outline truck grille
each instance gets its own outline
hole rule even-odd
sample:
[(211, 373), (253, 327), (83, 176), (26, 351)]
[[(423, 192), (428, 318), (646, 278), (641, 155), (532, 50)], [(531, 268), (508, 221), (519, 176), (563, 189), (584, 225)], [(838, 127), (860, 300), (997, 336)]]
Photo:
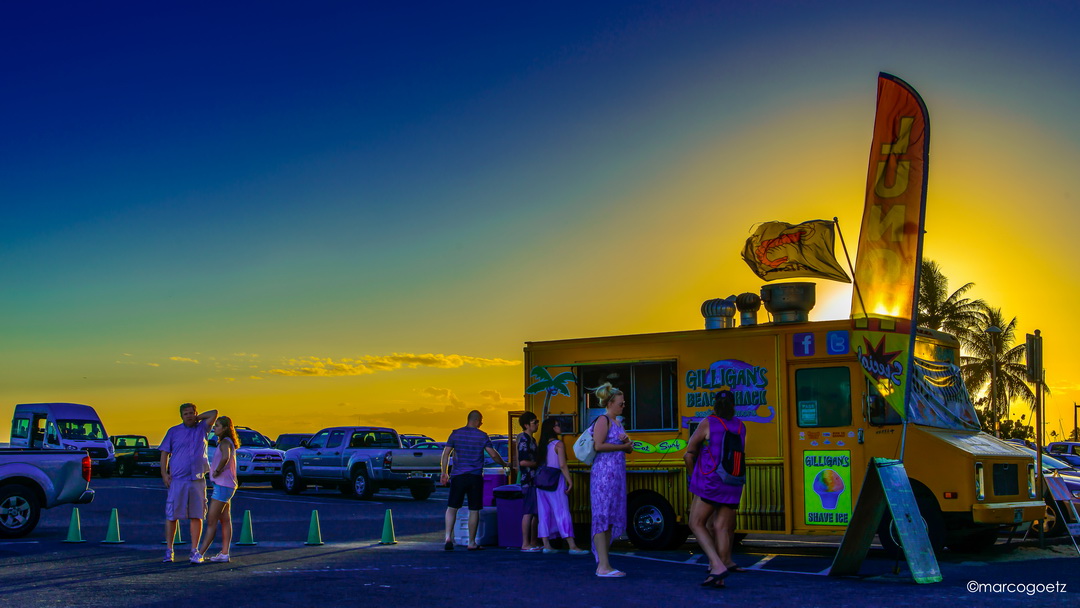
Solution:
[(253, 456), (253, 462), (282, 462), (282, 457), (277, 454), (258, 454)]
[(85, 448), (91, 458), (98, 459), (104, 459), (108, 457), (108, 451), (104, 448)]
[(1019, 466), (1015, 463), (995, 463), (993, 466), (993, 494), (996, 496), (1013, 496), (1019, 494)]

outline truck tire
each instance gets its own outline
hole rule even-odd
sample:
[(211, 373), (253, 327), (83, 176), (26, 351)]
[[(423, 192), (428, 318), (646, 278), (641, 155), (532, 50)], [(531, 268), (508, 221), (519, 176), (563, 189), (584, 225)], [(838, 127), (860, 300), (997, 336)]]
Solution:
[(35, 528), (40, 516), (41, 510), (39, 500), (35, 492), (29, 487), (18, 484), (10, 484), (0, 488), (0, 538), (17, 538), (27, 535)]
[(434, 491), (434, 486), (411, 486), (410, 491), (411, 495), (414, 500), (421, 501), (427, 500)]
[(367, 500), (374, 494), (375, 488), (367, 476), (366, 471), (361, 468), (356, 471), (353, 476), (351, 485), (352, 493), (356, 498), (363, 500)]
[(678, 538), (682, 535), (673, 509), (666, 499), (654, 492), (645, 492), (631, 499), (628, 506), (627, 523), (627, 533), (632, 543), (637, 547), (643, 549), (666, 549), (676, 543), (681, 544), (686, 537)]
[(282, 477), (278, 476), (271, 479), (270, 483), (272, 488), (278, 490), (284, 490), (284, 481)]
[(130, 477), (133, 473), (133, 469), (134, 467), (125, 460), (117, 461), (116, 468), (116, 472), (118, 476), (123, 477)]
[(294, 465), (286, 465), (283, 474), (282, 481), (284, 490), (287, 494), (294, 495), (302, 493), (306, 488), (306, 486), (296, 469)]
[[(944, 517), (934, 497), (916, 486), (914, 492), (919, 511), (926, 525), (930, 545), (936, 554), (940, 554), (946, 545), (947, 533)], [(892, 557), (899, 559), (902, 554), (902, 546), (899, 539), (899, 535), (890, 511), (887, 506), (878, 528), (878, 535), (881, 546)]]

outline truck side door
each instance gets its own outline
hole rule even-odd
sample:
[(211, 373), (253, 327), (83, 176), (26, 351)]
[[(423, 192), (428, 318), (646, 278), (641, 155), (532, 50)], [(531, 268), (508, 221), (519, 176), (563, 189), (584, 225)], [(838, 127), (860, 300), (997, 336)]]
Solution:
[(301, 473), (304, 477), (313, 478), (321, 478), (325, 476), (324, 468), (321, 466), (323, 454), (331, 430), (326, 430), (318, 433), (308, 441), (307, 447), (300, 453), (299, 457), (301, 468)]
[(331, 431), (328, 436), (326, 445), (319, 459), (319, 465), (327, 477), (342, 477), (345, 475), (344, 471), (345, 455), (344, 442), (345, 430), (337, 429)]
[(862, 403), (862, 373), (855, 362), (824, 361), (814, 365), (798, 365), (790, 367), (789, 380), (791, 389), (789, 393), (792, 428), (792, 449), (793, 525), (796, 530), (820, 529), (824, 527), (847, 527), (865, 470)]

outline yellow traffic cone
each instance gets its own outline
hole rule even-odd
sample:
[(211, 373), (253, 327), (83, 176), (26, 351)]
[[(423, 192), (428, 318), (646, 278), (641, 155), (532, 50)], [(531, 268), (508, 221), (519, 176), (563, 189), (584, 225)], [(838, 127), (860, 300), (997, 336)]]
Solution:
[(80, 543), (87, 542), (82, 538), (81, 531), (81, 521), (79, 511), (76, 506), (72, 511), (67, 538), (62, 542), (69, 543)]
[(383, 529), (380, 544), (388, 545), (397, 544), (393, 524), (391, 509), (387, 509), (385, 513)]
[[(178, 519), (173, 539), (173, 545), (181, 545), (185, 543), (182, 539), (180, 521)], [(164, 539), (160, 544), (169, 544)]]
[(113, 508), (111, 512), (110, 520), (108, 525), (107, 538), (101, 543), (106, 544), (120, 544), (124, 542), (120, 537), (118, 518), (118, 508)]
[(235, 543), (239, 546), (254, 546), (258, 544), (253, 539), (251, 514), (250, 510), (245, 510), (241, 530), (240, 539), (238, 543)]
[(321, 537), (321, 532), (317, 510), (313, 510), (310, 521), (308, 539), (305, 545), (310, 545), (315, 546), (324, 544)]

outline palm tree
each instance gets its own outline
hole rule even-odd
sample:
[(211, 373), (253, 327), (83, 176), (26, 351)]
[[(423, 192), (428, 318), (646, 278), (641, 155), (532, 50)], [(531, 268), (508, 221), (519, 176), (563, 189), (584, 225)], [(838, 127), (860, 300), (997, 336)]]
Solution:
[(931, 260), (923, 259), (920, 264), (920, 276), (918, 310), (918, 325), (948, 333), (956, 337), (963, 346), (970, 347), (980, 329), (986, 327), (985, 320), (986, 305), (982, 299), (973, 300), (963, 296), (975, 285), (970, 281), (950, 294), (948, 290), (948, 282), (937, 263)]
[[(1009, 404), (1016, 399), (1028, 402), (1034, 411), (1035, 394), (1026, 382), (1025, 342), (1012, 346), (1016, 336), (1017, 317), (1006, 322), (1000, 308), (986, 308), (981, 327), (974, 331), (967, 346), (968, 355), (961, 357), (961, 368), (965, 383), (971, 392), (984, 394), (975, 402), (989, 412), (993, 425), (992, 431), (998, 431), (1000, 419), (1009, 417)], [(990, 384), (995, 375), (996, 396), (990, 396)], [(986, 333), (988, 327), (1000, 328), (1000, 332)]]
[(550, 400), (556, 394), (561, 394), (565, 396), (570, 396), (567, 382), (576, 382), (576, 378), (572, 372), (562, 372), (553, 378), (543, 366), (535, 366), (529, 374), (538, 381), (532, 384), (525, 390), (526, 394), (534, 394), (545, 391), (545, 398), (541, 420), (546, 420), (548, 416)]

